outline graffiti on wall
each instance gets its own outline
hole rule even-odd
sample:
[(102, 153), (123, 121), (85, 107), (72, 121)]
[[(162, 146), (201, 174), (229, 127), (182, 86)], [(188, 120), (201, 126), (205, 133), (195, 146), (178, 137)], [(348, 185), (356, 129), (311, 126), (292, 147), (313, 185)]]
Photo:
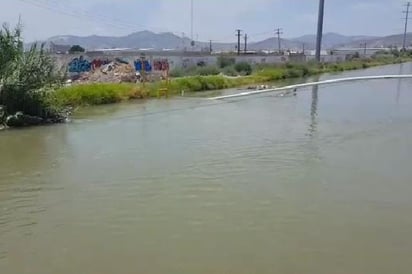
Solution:
[(80, 58), (74, 58), (68, 65), (68, 71), (71, 73), (81, 73), (90, 71), (92, 68), (92, 63), (83, 58), (83, 56), (78, 57)]
[[(72, 59), (68, 65), (68, 71), (71, 73), (75, 73), (79, 74), (94, 71), (98, 69), (103, 69), (112, 64), (112, 63), (129, 64), (127, 61), (116, 57), (115, 61), (107, 59), (103, 59), (97, 58), (89, 61), (82, 56)], [(135, 60), (133, 64), (134, 68), (137, 72), (151, 72), (155, 71), (160, 72), (168, 72), (170, 69), (170, 65), (168, 59), (156, 59), (151, 62), (144, 57), (142, 57)]]
[(151, 72), (152, 70), (152, 66), (148, 60), (140, 59), (138, 59), (134, 61), (134, 66), (136, 71), (141, 72), (144, 70), (146, 72)]
[[(78, 57), (80, 58), (74, 58), (68, 65), (68, 71), (71, 73), (83, 73), (97, 70), (108, 65), (112, 63), (113, 61), (106, 58), (107, 59), (93, 59), (91, 62), (86, 59), (82, 56)], [(116, 62), (123, 64), (128, 64), (128, 62), (119, 58), (115, 58)]]
[(167, 59), (157, 59), (153, 61), (153, 69), (156, 71), (169, 71), (170, 65), (169, 67), (169, 63)]
[(92, 70), (95, 70), (112, 62), (107, 59), (105, 60), (98, 59), (94, 59), (91, 63), (91, 66)]

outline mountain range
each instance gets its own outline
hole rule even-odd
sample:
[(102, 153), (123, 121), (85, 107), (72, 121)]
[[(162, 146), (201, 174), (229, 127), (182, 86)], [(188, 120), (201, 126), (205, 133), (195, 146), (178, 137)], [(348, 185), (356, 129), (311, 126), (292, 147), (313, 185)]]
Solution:
[[(188, 38), (183, 38), (171, 33), (156, 33), (149, 31), (140, 31), (129, 35), (120, 37), (106, 36), (97, 36), (95, 35), (82, 37), (78, 36), (58, 36), (52, 37), (43, 42), (47, 44), (52, 43), (56, 45), (80, 45), (88, 50), (122, 48), (134, 49), (173, 50), (181, 50), (185, 48), (190, 48), (191, 40)], [(335, 33), (325, 33), (323, 37), (323, 48), (328, 49), (343, 47), (358, 47), (362, 44), (366, 43), (368, 47), (377, 47), (402, 46), (403, 35), (394, 35), (381, 37), (369, 36), (347, 36)], [(304, 47), (309, 50), (315, 48), (316, 35), (304, 35), (304, 36), (288, 39), (281, 39), (281, 45), (283, 49), (287, 49), (298, 50)], [(272, 50), (278, 48), (278, 42), (277, 38), (269, 38), (261, 41), (248, 43), (248, 50)], [(235, 50), (236, 42), (231, 43), (213, 43), (213, 51), (231, 50)], [(209, 42), (195, 42), (195, 48), (209, 50)], [(412, 32), (408, 36), (408, 41), (412, 43)]]

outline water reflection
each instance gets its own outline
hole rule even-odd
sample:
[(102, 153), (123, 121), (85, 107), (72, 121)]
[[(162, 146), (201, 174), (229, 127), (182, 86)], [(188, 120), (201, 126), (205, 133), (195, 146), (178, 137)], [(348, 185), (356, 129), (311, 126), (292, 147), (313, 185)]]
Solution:
[(15, 173), (24, 174), (28, 176), (48, 166), (50, 167), (58, 160), (63, 148), (67, 147), (67, 125), (58, 125), (56, 126), (32, 128), (23, 130), (11, 130), (3, 132), (0, 136), (0, 147), (1, 155), (7, 155), (6, 159), (0, 166), (0, 178)]
[[(396, 99), (396, 103), (399, 104), (400, 99), (401, 95), (402, 81), (402, 79), (399, 79), (398, 81), (397, 88)], [(403, 63), (401, 65), (400, 63), (399, 69), (399, 73), (397, 74), (402, 75), (404, 71), (404, 63)]]
[[(122, 104), (120, 110), (101, 119), (92, 118), (90, 122), (75, 121), (71, 124), (46, 128), (1, 132), (0, 137), (0, 152), (5, 160), (0, 166), (0, 273), (91, 273), (108, 274), (133, 270), (140, 273), (309, 273), (346, 273), (385, 274), (396, 268), (398, 273), (410, 273), (408, 253), (412, 246), (409, 230), (412, 225), (411, 210), (410, 143), (412, 106), (412, 94), (403, 92), (401, 102), (406, 107), (400, 112), (392, 107), (397, 83), (391, 80), (380, 84), (354, 83), (347, 85), (312, 87), (301, 91), (297, 98), (269, 100), (264, 98), (205, 104), (203, 100), (190, 99), (170, 101), (156, 100), (145, 103), (146, 108)], [(381, 74), (396, 74), (400, 67), (392, 67)], [(389, 114), (394, 118), (389, 123), (386, 118)], [(365, 97), (369, 103), (362, 104)]]
[[(311, 108), (311, 112), (310, 114), (311, 118), (311, 122), (309, 128), (309, 135), (312, 136), (316, 133), (317, 129), (318, 121), (317, 123), (318, 110), (318, 106), (319, 94), (318, 96), (319, 89), (319, 85), (314, 85), (312, 88), (312, 93)], [(313, 79), (315, 82), (319, 81), (320, 77), (317, 77)]]

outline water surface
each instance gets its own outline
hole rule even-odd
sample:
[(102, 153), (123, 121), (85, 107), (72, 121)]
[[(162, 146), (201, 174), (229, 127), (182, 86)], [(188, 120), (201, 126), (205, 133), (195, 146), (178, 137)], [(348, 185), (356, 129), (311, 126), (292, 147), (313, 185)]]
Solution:
[[(254, 97), (215, 102), (202, 98), (158, 100), (93, 108), (79, 114), (71, 124), (0, 132), (0, 273), (10, 274), (37, 273), (48, 274), (177, 273), (234, 273), (336, 274), (359, 273), (370, 274), (411, 273), (412, 185), (412, 81), (406, 79), (348, 83), (303, 89), (294, 97), (280, 98), (270, 94)], [(364, 75), (412, 73), (412, 64), (405, 64), (325, 76), (320, 79)]]

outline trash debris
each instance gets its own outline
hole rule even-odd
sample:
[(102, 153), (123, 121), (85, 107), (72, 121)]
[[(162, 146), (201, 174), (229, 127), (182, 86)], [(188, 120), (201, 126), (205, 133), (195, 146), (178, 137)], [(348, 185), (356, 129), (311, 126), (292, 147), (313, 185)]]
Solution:
[(92, 71), (88, 72), (78, 75), (74, 75), (71, 79), (73, 83), (114, 83), (129, 82), (133, 83), (137, 81), (138, 77), (137, 77), (135, 69), (130, 65), (125, 63), (125, 61), (119, 59), (114, 62), (109, 63), (105, 65), (103, 65), (99, 68)]

